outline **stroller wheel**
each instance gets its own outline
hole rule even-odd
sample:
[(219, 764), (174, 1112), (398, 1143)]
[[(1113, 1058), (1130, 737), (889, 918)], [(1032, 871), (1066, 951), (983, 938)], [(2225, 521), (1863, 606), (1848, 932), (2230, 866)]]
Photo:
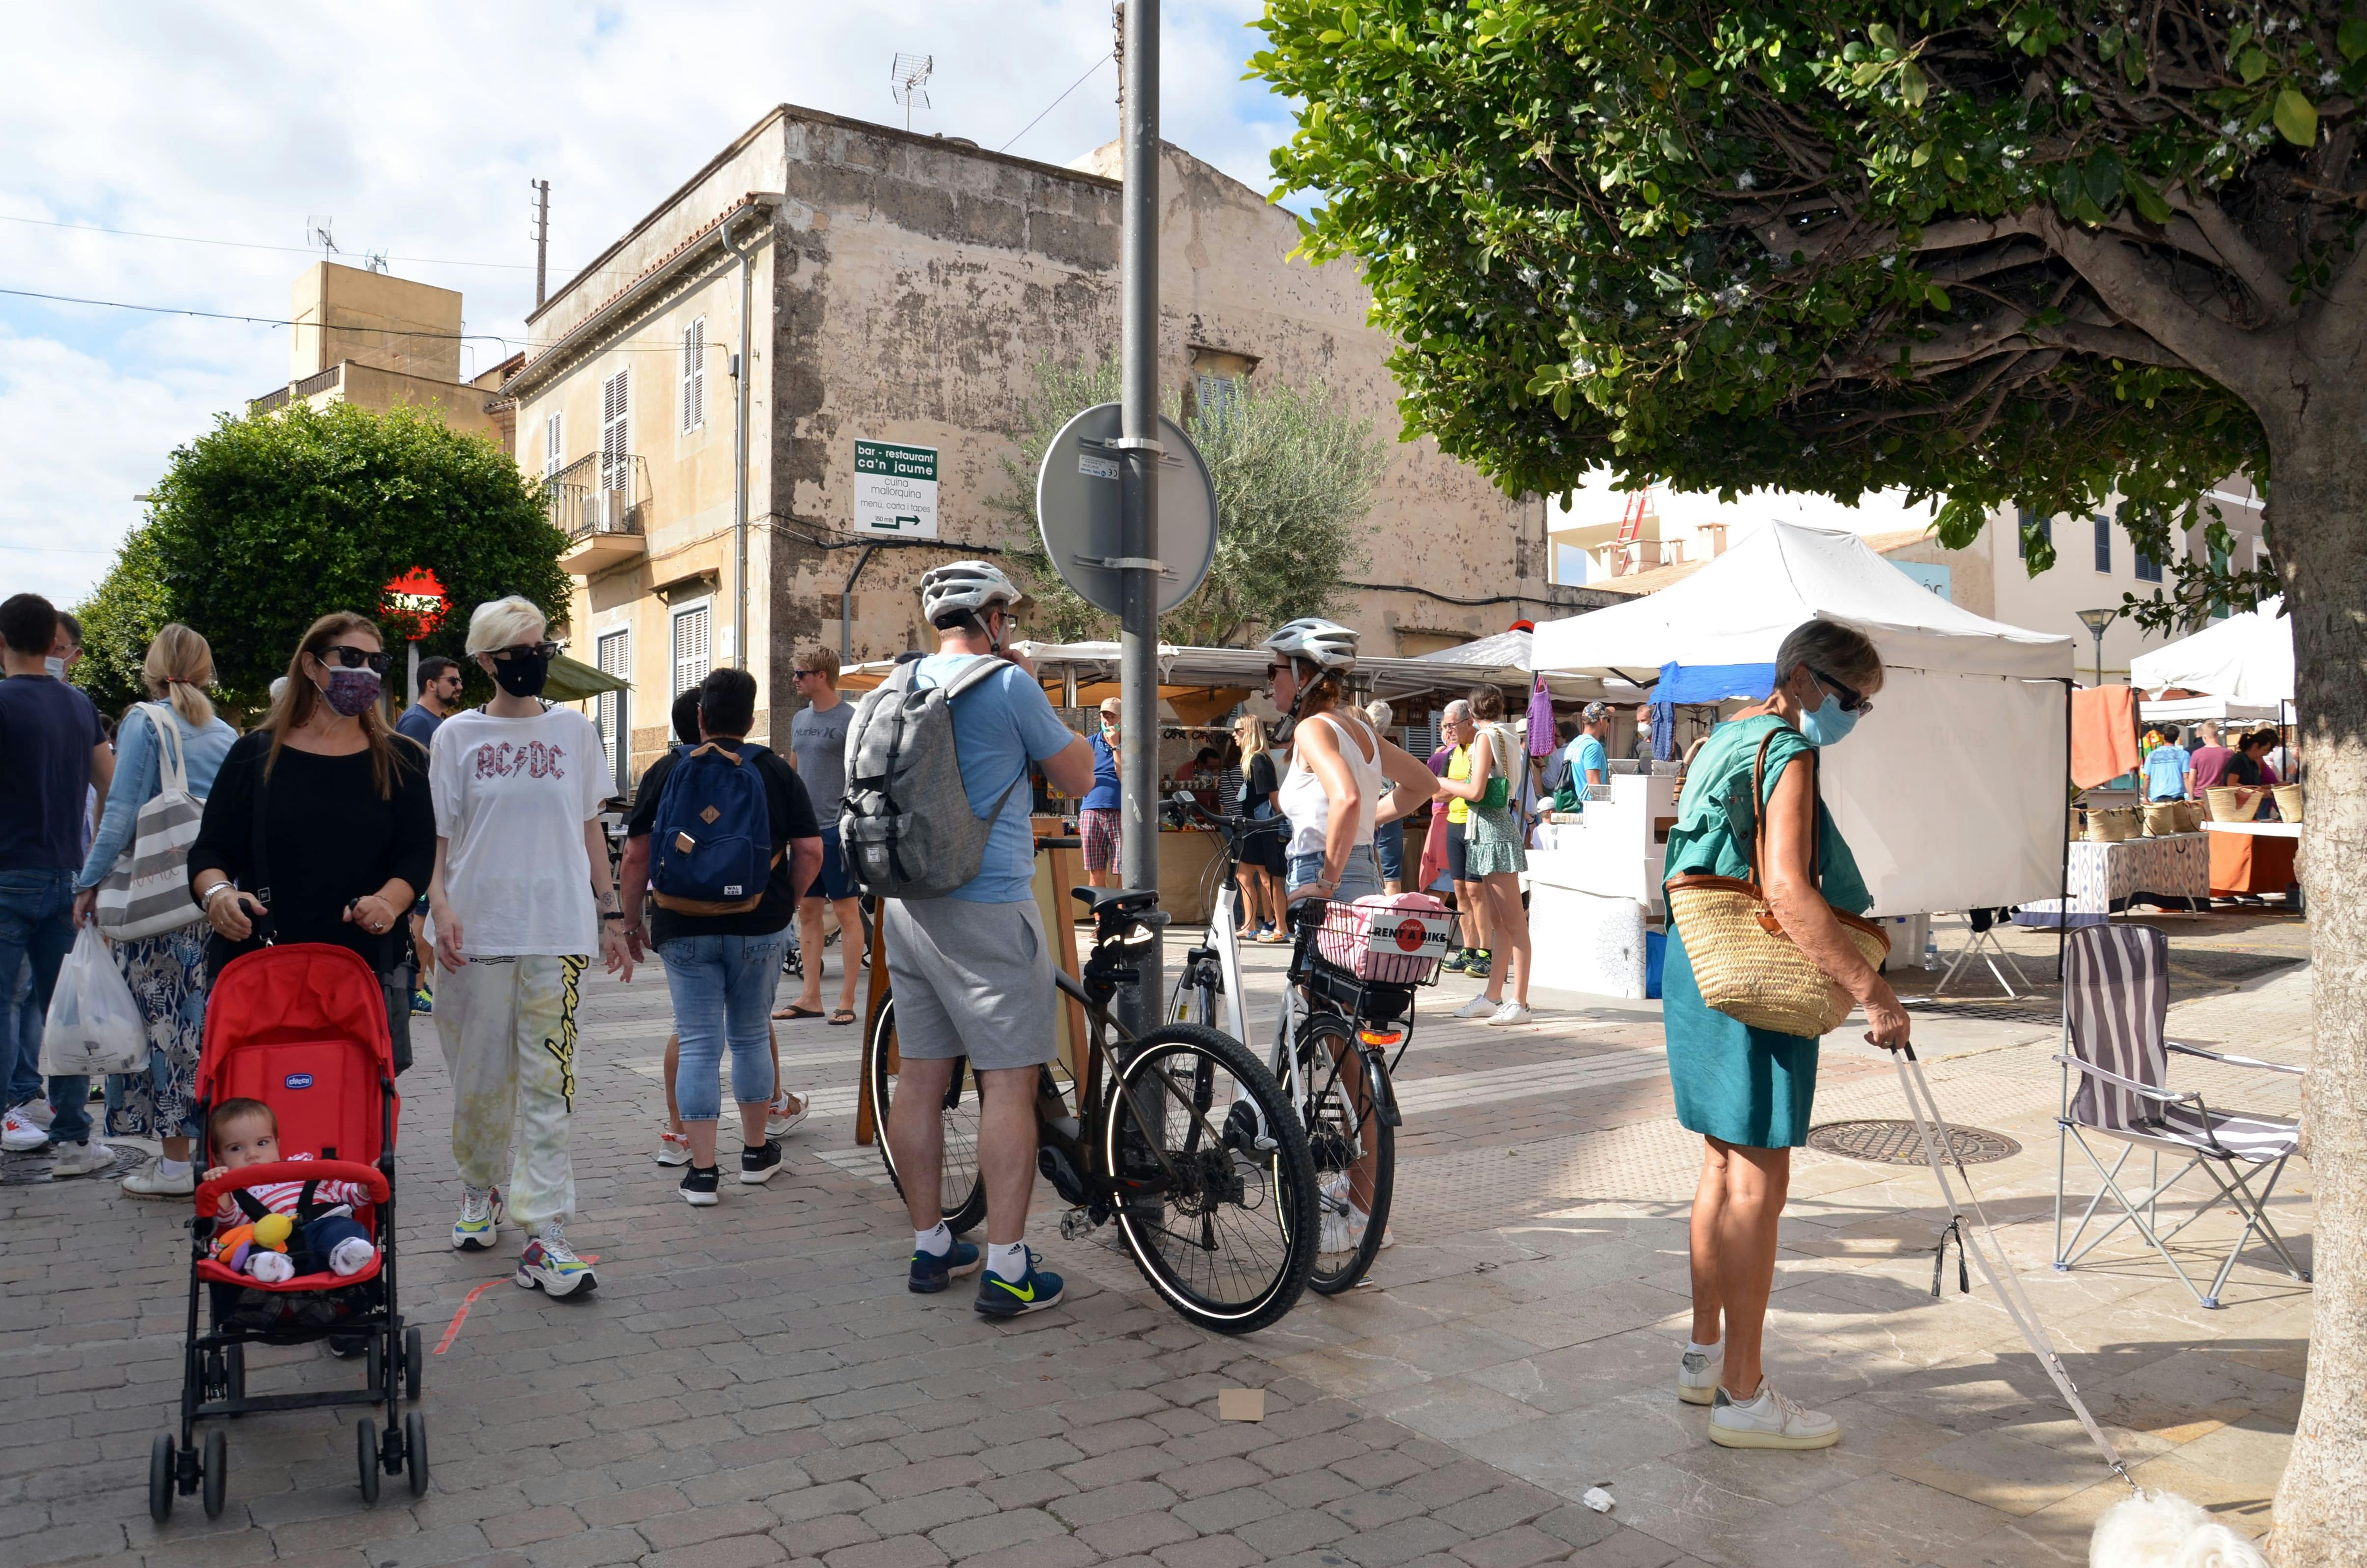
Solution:
[(172, 1508), (175, 1487), (175, 1440), (170, 1433), (159, 1435), (153, 1443), (149, 1483), (149, 1504), (152, 1518), (160, 1525), (168, 1519)]
[(424, 1495), (427, 1489), (429, 1473), (424, 1415), (414, 1411), (406, 1414), (404, 1422), (406, 1462), (411, 1489), (414, 1496)]
[(356, 1421), (356, 1433), (359, 1486), (364, 1502), (374, 1506), (379, 1494), (380, 1462), (376, 1426), (370, 1418), (364, 1416)]
[(406, 1400), (415, 1402), (420, 1398), (424, 1377), (424, 1360), (422, 1349), (422, 1331), (414, 1325), (405, 1330), (402, 1357)]
[(226, 1435), (220, 1427), (210, 1430), (205, 1440), (202, 1477), (202, 1499), (205, 1515), (210, 1519), (220, 1517), (225, 1505), (227, 1475), (227, 1452)]

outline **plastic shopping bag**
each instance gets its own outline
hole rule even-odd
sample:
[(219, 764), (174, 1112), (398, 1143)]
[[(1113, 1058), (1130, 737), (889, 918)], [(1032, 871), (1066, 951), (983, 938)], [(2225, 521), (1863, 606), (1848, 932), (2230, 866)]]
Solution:
[(148, 1046), (144, 1023), (134, 999), (94, 920), (85, 922), (61, 969), (42, 1034), (39, 1070), (47, 1076), (86, 1076), (134, 1072), (147, 1064)]

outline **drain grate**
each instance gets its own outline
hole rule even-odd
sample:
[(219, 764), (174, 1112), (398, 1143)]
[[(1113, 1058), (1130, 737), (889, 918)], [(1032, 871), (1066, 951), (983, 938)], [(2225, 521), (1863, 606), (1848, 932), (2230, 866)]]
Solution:
[[(1810, 1129), (1807, 1146), (1839, 1156), (1886, 1165), (1918, 1166), (1926, 1163), (1921, 1138), (1914, 1121), (1896, 1119), (1863, 1119), (1822, 1124)], [(1982, 1129), (1951, 1126), (1948, 1135), (1956, 1162), (1965, 1165), (2001, 1161), (2020, 1153), (2022, 1145), (2004, 1134)]]

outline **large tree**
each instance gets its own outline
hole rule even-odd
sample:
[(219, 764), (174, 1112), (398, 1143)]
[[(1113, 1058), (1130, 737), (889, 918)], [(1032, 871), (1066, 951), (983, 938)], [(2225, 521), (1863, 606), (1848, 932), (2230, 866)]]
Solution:
[(479, 602), (514, 593), (531, 598), (556, 620), (566, 612), (568, 580), (556, 562), (562, 541), (513, 458), (485, 438), (450, 429), (432, 412), (400, 406), (382, 414), (341, 402), (320, 410), (297, 403), (267, 415), (221, 418), (213, 429), (175, 452), (150, 501), (148, 521), (130, 538), (85, 609), (87, 653), (81, 681), (106, 706), (141, 698), (137, 672), (148, 641), (165, 621), (182, 620), (210, 639), (221, 693), (234, 709), (259, 709), (306, 627), (322, 613), (350, 609), (379, 619), (391, 645), (411, 635), (416, 624), (383, 611), (383, 585), (418, 566), (433, 571), (447, 591), (454, 611), (422, 644), (423, 652), (459, 655), (469, 611)]
[[(1165, 414), (1182, 425), (1209, 468), (1218, 505), (1217, 552), (1208, 581), (1189, 600), (1161, 619), (1161, 637), (1180, 645), (1223, 645), (1298, 616), (1340, 613), (1348, 600), (1347, 575), (1364, 564), (1369, 502), (1387, 460), (1371, 424), (1337, 407), (1324, 385), (1240, 384), (1220, 407), (1185, 406), (1181, 394), (1170, 394)], [(1004, 462), (1010, 489), (991, 504), (1014, 524), (1013, 556), (1039, 601), (1038, 630), (1064, 641), (1116, 636), (1116, 621), (1062, 584), (1044, 551), (1035, 509), (1036, 483), (1044, 451), (1062, 426), (1082, 409), (1119, 398), (1119, 366), (1115, 359), (1064, 364), (1048, 358), (1039, 364), (1022, 414), (1018, 452)]]
[[(1396, 352), (1406, 424), (1515, 490), (1568, 491), (1594, 467), (1694, 490), (1781, 486), (1852, 499), (1881, 486), (1943, 496), (1939, 534), (1961, 547), (2007, 502), (2043, 515), (2101, 507), (2114, 492), (2146, 553), (2180, 563), (2173, 593), (2126, 608), (2150, 625), (2282, 588), (2297, 642), (2303, 740), (2314, 771), (2304, 880), (2312, 904), (2317, 1027), (2305, 1127), (2318, 1198), (2316, 1317), (2301, 1428), (2278, 1500), (2276, 1548), (2286, 1563), (2367, 1563), (2367, 893), (2355, 861), (2367, 824), (2367, 267), (2354, 245), (2367, 206), (2359, 98), (2367, 83), (2367, 21), (2335, 5), (1934, 0), (1934, 4), (1715, 4), (1673, 0), (1270, 0), (1253, 70), (1301, 102), (1297, 133), (1273, 160), (1284, 188), (1317, 194), (1306, 250), (1363, 266)], [(2274, 566), (2231, 573), (2204, 493), (2237, 471), (2262, 484)], [(2031, 569), (2053, 558), (2033, 527)]]

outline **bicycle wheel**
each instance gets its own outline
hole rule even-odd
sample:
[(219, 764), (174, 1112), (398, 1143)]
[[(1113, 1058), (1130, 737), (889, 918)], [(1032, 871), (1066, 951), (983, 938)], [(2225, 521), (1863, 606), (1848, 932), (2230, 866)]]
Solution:
[(1309, 1286), (1319, 1293), (1336, 1294), (1353, 1288), (1367, 1272), (1385, 1238), (1393, 1189), (1394, 1131), (1375, 1113), (1365, 1076), (1364, 1060), (1352, 1036), (1336, 1017), (1318, 1017), (1297, 1035), (1294, 1048), (1298, 1066), (1297, 1082), (1305, 1086), (1305, 1126), (1319, 1188), (1319, 1231)]
[[(1195, 1025), (1170, 1023), (1142, 1036), (1105, 1094), (1100, 1119), (1101, 1159), (1121, 1190), (1116, 1220), (1128, 1250), (1146, 1279), (1186, 1320), (1220, 1334), (1244, 1334), (1271, 1324), (1297, 1303), (1315, 1258), (1316, 1186), (1302, 1129), (1271, 1074), (1230, 1038)], [(1175, 1173), (1170, 1178), (1151, 1150), (1155, 1144)], [(1253, 1116), (1235, 1113), (1240, 1099), (1249, 1101)]]
[[(979, 1096), (977, 1085), (964, 1060), (957, 1059), (943, 1108), (944, 1141), (939, 1196), (945, 1222), (957, 1235), (976, 1227), (986, 1215), (986, 1194), (978, 1164)], [(894, 1100), (900, 1074), (889, 1066), (895, 1035), (893, 996), (885, 994), (866, 1032), (864, 1070), (871, 1088), (878, 1131), (878, 1145), (889, 1174), (900, 1195), (903, 1187), (886, 1132), (889, 1108)]]

